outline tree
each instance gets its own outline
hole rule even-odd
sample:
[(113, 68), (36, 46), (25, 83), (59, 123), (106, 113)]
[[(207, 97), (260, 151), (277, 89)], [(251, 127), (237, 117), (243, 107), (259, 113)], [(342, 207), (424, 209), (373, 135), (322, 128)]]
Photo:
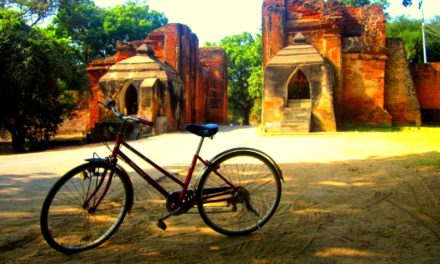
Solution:
[(87, 82), (84, 74), (72, 56), (72, 52), (61, 44), (48, 37), (49, 33), (40, 31), (28, 26), (18, 13), (10, 10), (2, 9), (0, 13), (0, 73), (0, 81), (1, 85), (0, 94), (0, 128), (5, 129), (11, 134), (13, 147), (16, 152), (25, 152), (25, 141), (28, 140), (32, 148), (45, 141), (54, 135), (59, 124), (66, 118), (71, 116), (74, 109), (74, 105), (66, 91), (66, 87), (75, 87), (79, 88)]
[(25, 20), (29, 25), (33, 26), (37, 24), (46, 18), (54, 14), (59, 4), (59, 0), (43, 0), (45, 1), (37, 0), (0, 0), (0, 9), (10, 9), (19, 10), (19, 13), (23, 20)]
[(220, 45), (225, 51), (228, 57), (228, 81), (229, 113), (231, 120), (245, 125), (249, 124), (250, 115), (256, 101), (261, 100), (262, 92), (262, 47), (261, 34), (254, 37), (249, 33), (245, 32), (238, 35), (225, 37), (220, 41)]
[[(400, 38), (404, 41), (407, 58), (413, 63), (423, 63), (423, 46), (422, 39), (421, 20), (417, 19), (412, 19), (405, 16), (400, 16), (387, 23), (387, 37), (394, 38)], [(433, 18), (430, 22), (425, 25), (426, 35), (426, 41), (428, 60), (431, 61), (440, 61), (440, 33), (440, 16), (438, 16)]]
[(122, 5), (106, 9), (97, 7), (92, 0), (61, 0), (58, 12), (54, 20), (54, 24), (57, 28), (60, 36), (70, 37), (78, 46), (82, 47), (82, 51), (85, 62), (115, 53), (115, 43), (118, 41), (125, 41), (142, 39), (153, 30), (162, 26), (168, 23), (168, 19), (161, 13), (154, 11), (150, 11), (148, 5), (140, 5), (129, 1)]
[(428, 61), (435, 62), (439, 62), (440, 60), (440, 16), (434, 16), (436, 17), (432, 18), (430, 22), (425, 25), (426, 39), (427, 53)]
[(389, 4), (389, 0), (343, 0), (343, 1), (346, 5), (356, 7), (360, 7), (366, 5), (373, 4), (381, 6), (385, 9), (388, 8)]
[(400, 16), (393, 19), (387, 23), (386, 32), (387, 37), (392, 38), (400, 38), (404, 41), (405, 49), (407, 57), (410, 61), (420, 61), (421, 57), (423, 60), (423, 51), (420, 49), (422, 44), (421, 25), (421, 21), (417, 19), (411, 19), (405, 16)]

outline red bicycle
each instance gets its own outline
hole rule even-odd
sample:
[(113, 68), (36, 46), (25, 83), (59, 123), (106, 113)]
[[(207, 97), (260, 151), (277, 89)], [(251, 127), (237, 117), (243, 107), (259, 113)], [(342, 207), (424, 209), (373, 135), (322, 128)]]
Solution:
[[(214, 124), (199, 125), (193, 124), (186, 125), (185, 129), (201, 138), (184, 182), (180, 180), (129, 145), (124, 139), (123, 132), (128, 122), (133, 122), (153, 126), (152, 122), (138, 117), (123, 115), (116, 109), (114, 101), (107, 100), (105, 107), (113, 111), (123, 122), (110, 155), (106, 158), (91, 158), (84, 164), (69, 171), (56, 182), (49, 192), (43, 203), (40, 220), (41, 231), (48, 244), (56, 250), (69, 254), (97, 247), (114, 234), (133, 205), (133, 188), (129, 175), (118, 163), (119, 159), (123, 161), (164, 196), (167, 214), (157, 220), (157, 224), (161, 229), (166, 229), (165, 219), (171, 216), (182, 214), (197, 206), (199, 213), (206, 224), (217, 232), (230, 236), (248, 234), (262, 227), (273, 215), (280, 201), (282, 172), (273, 159), (259, 150), (248, 148), (235, 148), (222, 152), (207, 162), (199, 156), (204, 139), (213, 137), (218, 131), (218, 125)], [(170, 192), (143, 170), (122, 151), (122, 147), (131, 151), (164, 175), (180, 186), (178, 191)], [(198, 160), (205, 165), (200, 171), (193, 188), (188, 188)]]

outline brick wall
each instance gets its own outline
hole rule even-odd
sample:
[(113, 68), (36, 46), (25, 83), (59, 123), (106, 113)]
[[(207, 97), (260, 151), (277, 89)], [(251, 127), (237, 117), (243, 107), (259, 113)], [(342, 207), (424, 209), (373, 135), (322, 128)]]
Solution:
[(174, 23), (176, 24), (169, 24), (154, 31), (149, 34), (146, 39), (146, 42), (153, 47), (156, 56), (161, 60), (167, 63), (175, 69), (184, 83), (185, 87), (185, 108), (183, 116), (183, 123), (195, 122), (195, 116), (196, 92), (198, 88), (199, 60), (198, 38), (187, 25)]
[[(205, 80), (203, 82), (206, 87), (198, 87), (206, 93), (206, 101), (204, 102), (201, 94), (197, 96), (196, 105), (195, 110), (200, 109), (203, 107), (201, 103), (205, 105), (205, 109), (200, 111), (205, 113), (205, 122), (212, 122), (222, 124), (226, 124), (228, 121), (227, 117), (228, 115), (227, 75), (227, 59), (226, 54), (223, 49), (217, 48), (200, 48), (200, 60), (201, 68), (203, 68), (206, 73), (204, 76)], [(198, 114), (199, 120), (203, 118)]]
[(423, 64), (412, 65), (411, 69), (417, 93), (418, 99), (420, 103), (422, 118), (422, 123), (429, 125), (440, 125), (440, 61), (435, 63)]
[(412, 72), (417, 93), (421, 108), (424, 109), (440, 109), (440, 62), (435, 63), (423, 64), (412, 65)]

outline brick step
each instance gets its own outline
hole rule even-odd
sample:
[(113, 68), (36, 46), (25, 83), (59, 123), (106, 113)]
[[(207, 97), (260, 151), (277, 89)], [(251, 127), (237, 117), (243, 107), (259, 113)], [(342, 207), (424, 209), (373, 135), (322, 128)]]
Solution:
[(300, 100), (289, 100), (284, 112), (284, 118), (280, 131), (282, 133), (308, 133), (310, 130), (311, 104), (311, 99), (302, 99)]
[(290, 130), (289, 129), (294, 131), (297, 127), (300, 131), (305, 130), (309, 131), (310, 123), (310, 118), (299, 118), (295, 119), (284, 119), (282, 125), (280, 126), (286, 130)]
[(282, 127), (289, 127), (300, 126), (309, 127), (309, 122), (283, 122), (281, 126)]
[(291, 108), (306, 107), (311, 108), (311, 99), (300, 99), (298, 100), (288, 100), (286, 109), (287, 108)]
[(290, 122), (283, 122), (281, 126), (307, 126), (309, 125), (309, 121), (305, 122), (304, 121), (302, 122), (288, 121)]
[(291, 107), (286, 107), (284, 110), (285, 112), (290, 113), (300, 112), (304, 112), (308, 111), (309, 112), (311, 111), (311, 107), (299, 107), (295, 108)]
[(311, 112), (310, 110), (306, 110), (306, 111), (286, 112), (284, 114), (284, 118), (287, 119), (308, 118), (307, 119), (311, 118), (310, 117)]
[(280, 130), (281, 133), (309, 133), (309, 129), (310, 131), (308, 124), (307, 126), (303, 125), (283, 125)]
[(296, 123), (301, 122), (299, 123), (309, 122), (310, 118), (310, 113), (305, 113), (301, 115), (291, 116), (284, 116), (284, 117), (283, 123), (290, 122), (294, 122)]

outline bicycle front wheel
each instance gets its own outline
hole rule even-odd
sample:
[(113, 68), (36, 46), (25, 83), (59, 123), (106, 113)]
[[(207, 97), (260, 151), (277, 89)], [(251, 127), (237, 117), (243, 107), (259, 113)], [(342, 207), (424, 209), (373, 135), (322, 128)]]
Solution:
[(281, 195), (281, 176), (275, 164), (260, 152), (252, 149), (233, 149), (220, 155), (212, 161), (212, 168), (216, 168), (216, 172), (208, 168), (201, 177), (197, 190), (197, 201), (199, 213), (206, 224), (216, 231), (223, 234), (231, 236), (248, 234), (262, 227), (273, 215), (279, 203)]
[(41, 231), (48, 244), (53, 248), (61, 252), (69, 254), (97, 247), (110, 237), (115, 232), (122, 222), (128, 210), (132, 192), (131, 184), (127, 176), (114, 167), (104, 162), (93, 162), (84, 164), (73, 169), (67, 173), (52, 187), (43, 204), (40, 220)]

